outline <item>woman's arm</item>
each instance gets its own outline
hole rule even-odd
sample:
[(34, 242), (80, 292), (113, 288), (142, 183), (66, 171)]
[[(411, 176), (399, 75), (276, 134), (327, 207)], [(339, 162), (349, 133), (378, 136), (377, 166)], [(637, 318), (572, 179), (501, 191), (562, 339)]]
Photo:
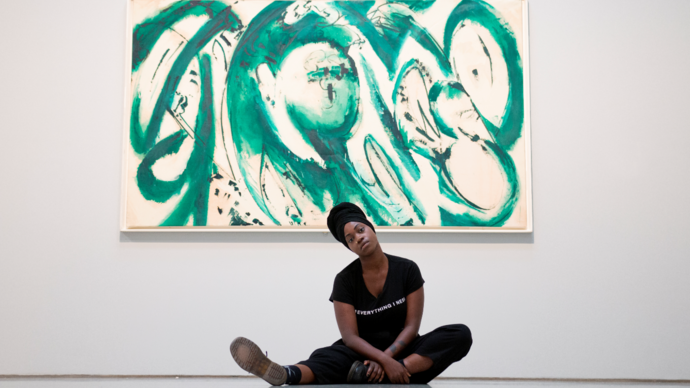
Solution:
[(343, 341), (345, 345), (368, 359), (376, 361), (382, 364), (386, 357), (384, 353), (371, 345), (359, 336), (354, 306), (342, 302), (334, 301), (335, 313), (337, 322)]
[(403, 350), (418, 334), (423, 313), (424, 303), (424, 292), (423, 286), (411, 293), (406, 297), (407, 305), (407, 312), (405, 326), (394, 342), (384, 353), (389, 357), (393, 358)]
[(387, 354), (377, 349), (359, 336), (354, 306), (342, 302), (334, 301), (335, 314), (339, 330), (344, 343), (348, 347), (369, 360), (373, 360), (382, 366), (392, 383), (409, 383), (409, 375), (402, 365)]

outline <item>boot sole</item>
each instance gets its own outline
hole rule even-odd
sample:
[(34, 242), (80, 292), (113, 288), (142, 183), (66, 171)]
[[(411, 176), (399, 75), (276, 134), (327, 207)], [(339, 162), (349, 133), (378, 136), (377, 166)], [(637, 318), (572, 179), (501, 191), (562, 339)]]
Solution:
[(238, 337), (230, 344), (230, 351), (233, 358), (240, 367), (246, 371), (256, 376), (261, 378), (270, 384), (275, 386), (279, 386), (284, 384), (287, 378), (287, 373), (283, 367), (273, 362), (264, 355), (259, 347), (249, 339), (242, 337)]

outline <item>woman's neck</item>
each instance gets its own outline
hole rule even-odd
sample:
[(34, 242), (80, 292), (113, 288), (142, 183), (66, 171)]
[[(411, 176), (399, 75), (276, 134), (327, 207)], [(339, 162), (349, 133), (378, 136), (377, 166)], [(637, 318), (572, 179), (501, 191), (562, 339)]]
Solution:
[(365, 272), (373, 271), (377, 272), (387, 267), (388, 263), (388, 259), (380, 247), (376, 247), (378, 248), (370, 255), (366, 256), (360, 256), (360, 261), (362, 265), (362, 270)]

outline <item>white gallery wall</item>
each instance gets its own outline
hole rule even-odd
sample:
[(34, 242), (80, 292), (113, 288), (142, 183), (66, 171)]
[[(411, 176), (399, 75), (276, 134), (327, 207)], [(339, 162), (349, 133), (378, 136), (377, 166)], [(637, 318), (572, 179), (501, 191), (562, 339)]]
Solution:
[[(385, 251), (416, 260), (426, 280), (426, 302), (422, 333), (447, 323), (467, 323), (476, 341), (467, 358), (447, 370), (444, 376), (590, 378), (690, 379), (690, 122), (690, 0), (590, 0), (530, 0), (531, 93), (534, 234), (379, 234)], [(0, 124), (0, 374), (245, 375), (230, 358), (227, 345), (240, 334), (254, 340), (277, 362), (287, 364), (306, 359), (311, 351), (339, 339), (330, 297), (333, 276), (355, 257), (326, 233), (119, 233), (125, 60), (126, 0), (5, 1), (0, 16)]]

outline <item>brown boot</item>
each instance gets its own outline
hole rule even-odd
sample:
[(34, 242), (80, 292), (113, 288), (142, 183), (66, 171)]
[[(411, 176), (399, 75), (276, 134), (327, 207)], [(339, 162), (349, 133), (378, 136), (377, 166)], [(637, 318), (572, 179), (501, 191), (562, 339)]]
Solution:
[(287, 374), (284, 368), (267, 358), (258, 346), (250, 340), (243, 337), (238, 337), (230, 344), (230, 351), (233, 358), (242, 369), (256, 376), (261, 378), (270, 384), (275, 386), (279, 386), (284, 384), (287, 378)]

